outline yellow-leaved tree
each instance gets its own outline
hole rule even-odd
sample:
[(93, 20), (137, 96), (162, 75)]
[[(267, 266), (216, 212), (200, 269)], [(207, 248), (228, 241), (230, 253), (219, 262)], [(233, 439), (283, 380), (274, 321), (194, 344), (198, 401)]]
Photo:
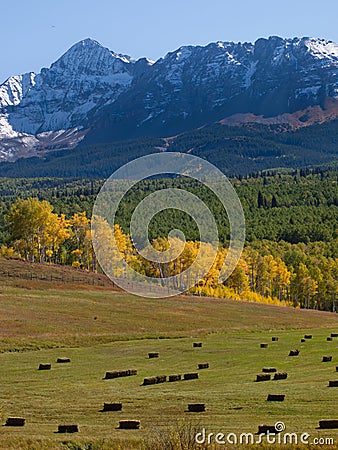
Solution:
[(40, 201), (36, 198), (30, 198), (28, 199), (18, 199), (11, 207), (6, 219), (8, 226), (8, 230), (12, 238), (13, 246), (21, 256), (33, 262), (36, 261), (43, 262), (47, 259), (51, 259), (60, 246), (69, 236), (68, 229), (69, 225), (64, 216), (59, 216), (53, 213), (53, 208), (48, 201)]

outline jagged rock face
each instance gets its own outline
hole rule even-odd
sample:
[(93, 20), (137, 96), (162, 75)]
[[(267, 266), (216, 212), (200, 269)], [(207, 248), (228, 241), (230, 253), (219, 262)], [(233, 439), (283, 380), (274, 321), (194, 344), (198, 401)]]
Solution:
[[(317, 104), (322, 104), (325, 98), (338, 95), (338, 78), (336, 72), (338, 65), (338, 45), (323, 40), (306, 38), (284, 40), (277, 37), (267, 39), (260, 39), (256, 42), (253, 56), (257, 63), (256, 71), (253, 77), (250, 92), (251, 97), (255, 99), (258, 109), (254, 112), (272, 116), (288, 112), (293, 112)], [(260, 96), (264, 100), (259, 102)]]
[[(45, 133), (72, 130), (72, 145), (77, 145), (76, 130), (86, 129), (88, 142), (102, 141), (139, 135), (167, 135), (193, 128), (240, 113), (251, 113), (270, 117), (293, 112), (317, 105), (323, 106), (328, 97), (338, 97), (338, 45), (329, 41), (311, 38), (284, 39), (277, 37), (256, 40), (255, 44), (247, 43), (217, 42), (203, 47), (195, 46), (182, 47), (154, 63), (144, 59), (135, 62), (129, 57), (112, 52), (91, 39), (87, 39), (76, 44), (48, 69), (42, 69), (41, 73), (36, 75), (32, 73), (10, 78), (0, 87), (0, 159), (6, 160), (10, 150), (12, 159), (19, 155), (24, 141), (25, 151), (40, 149), (36, 143), (40, 134), (44, 132), (44, 148), (48, 151), (48, 140)], [(67, 148), (66, 140), (62, 139), (62, 145)], [(80, 135), (82, 139), (86, 133), (82, 131)]]
[(101, 140), (108, 141), (117, 137), (144, 135), (168, 135), (194, 128), (240, 113), (251, 113), (270, 117), (302, 110), (310, 106), (319, 105), (323, 107), (326, 97), (338, 97), (338, 45), (324, 40), (307, 38), (282, 39), (276, 36), (268, 39), (260, 39), (254, 44), (221, 42), (210, 44), (205, 47), (183, 47), (156, 62), (146, 76), (137, 80), (111, 105), (100, 111), (97, 115), (94, 129), (90, 131), (86, 138), (90, 142)]
[(5, 108), (5, 107), (18, 105), (27, 94), (30, 89), (35, 83), (35, 74), (32, 72), (23, 75), (15, 76), (10, 77), (7, 81), (0, 86), (0, 108)]
[(9, 122), (16, 131), (35, 135), (42, 132), (49, 131), (63, 130), (80, 126), (91, 109), (100, 107), (108, 101), (114, 101), (131, 83), (133, 76), (133, 63), (130, 58), (114, 54), (94, 41), (87, 39), (75, 45), (48, 69), (42, 69), (40, 74), (34, 76), (34, 82), (22, 97), (20, 102), (16, 103), (17, 107), (12, 109), (9, 114)]

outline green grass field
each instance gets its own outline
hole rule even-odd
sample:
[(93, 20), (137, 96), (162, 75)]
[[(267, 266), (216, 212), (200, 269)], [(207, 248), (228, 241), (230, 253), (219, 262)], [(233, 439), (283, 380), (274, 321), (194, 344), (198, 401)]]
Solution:
[[(25, 427), (0, 427), (0, 449), (44, 449), (145, 448), (141, 442), (150, 439), (156, 433), (166, 434), (171, 425), (184, 420), (186, 427), (206, 428), (208, 432), (236, 433), (249, 432), (256, 433), (259, 424), (273, 424), (279, 420), (285, 423), (287, 432), (310, 433), (309, 442), (317, 437), (332, 437), (338, 443), (338, 430), (317, 430), (320, 419), (337, 419), (338, 388), (328, 388), (328, 380), (338, 380), (338, 337), (329, 342), (325, 339), (332, 332), (338, 332), (338, 315), (241, 302), (183, 296), (164, 300), (142, 299), (103, 287), (54, 283), (46, 281), (11, 279), (3, 277), (0, 289), (0, 369), (1, 391), (0, 411), (2, 423), (10, 416), (26, 417)], [(141, 387), (144, 377), (196, 372), (198, 363), (210, 363), (210, 369), (199, 370), (199, 379)], [(288, 379), (255, 383), (255, 377), (266, 365), (288, 372)], [(138, 369), (138, 376), (103, 381), (106, 371)], [(141, 429), (136, 431), (117, 430), (120, 419), (137, 419), (141, 421)], [(56, 434), (58, 424), (77, 423), (81, 431), (76, 435)], [(124, 404), (121, 412), (101, 412), (103, 403), (112, 401)], [(186, 410), (189, 403), (206, 403), (206, 413), (190, 413)], [(285, 401), (280, 403), (265, 401), (269, 394), (285, 394)], [(38, 371), (38, 364), (52, 362), (52, 371)], [(71, 364), (55, 364), (56, 358), (62, 356), (71, 358)], [(299, 357), (288, 357), (289, 349), (300, 349)], [(148, 352), (159, 351), (159, 359), (147, 359)], [(313, 339), (301, 344), (300, 339), (305, 334), (313, 334)], [(324, 355), (333, 355), (333, 362), (321, 362)], [(203, 342), (203, 348), (192, 348), (195, 341)], [(260, 349), (261, 342), (268, 342), (268, 348)], [(271, 342), (272, 336), (279, 336), (279, 342)]]

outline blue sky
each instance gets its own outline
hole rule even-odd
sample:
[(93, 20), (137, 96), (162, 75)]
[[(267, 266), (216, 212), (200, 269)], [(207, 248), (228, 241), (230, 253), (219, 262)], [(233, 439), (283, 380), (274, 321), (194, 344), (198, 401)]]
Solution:
[(254, 41), (258, 38), (273, 35), (279, 35), (283, 37), (306, 36), (322, 37), (338, 42), (338, 4), (337, 0), (320, 1), (286, 0), (241, 0), (234, 1), (224, 0), (172, 0), (168, 1), (154, 0), (90, 0), (18, 0), (1, 2), (0, 9), (1, 24), (0, 28), (1, 48), (0, 83), (9, 76), (30, 71), (38, 71), (43, 67), (47, 67), (76, 42), (87, 37), (98, 40), (101, 44), (117, 52), (128, 54), (136, 58), (146, 56), (154, 60), (183, 45), (190, 44), (206, 44), (216, 40), (245, 41)]

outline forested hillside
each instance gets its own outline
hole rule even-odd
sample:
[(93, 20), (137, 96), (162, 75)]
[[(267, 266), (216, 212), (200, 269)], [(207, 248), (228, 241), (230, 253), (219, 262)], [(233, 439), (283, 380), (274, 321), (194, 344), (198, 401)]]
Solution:
[(302, 128), (294, 131), (286, 125), (272, 125), (248, 124), (240, 126), (230, 126), (215, 124), (168, 138), (141, 138), (117, 142), (88, 145), (83, 144), (72, 150), (67, 150), (51, 153), (45, 153), (42, 148), (39, 154), (41, 158), (22, 158), (15, 162), (6, 162), (0, 163), (0, 177), (68, 177), (105, 178), (122, 165), (138, 157), (161, 151), (168, 151), (187, 152), (205, 159), (214, 164), (229, 176), (246, 175), (269, 169), (293, 169), (305, 167), (328, 167), (338, 163), (338, 120)]
[[(338, 222), (338, 169), (326, 171), (303, 169), (291, 173), (279, 174), (272, 172), (266, 172), (249, 177), (238, 177), (230, 179), (242, 202), (246, 219), (247, 243), (263, 239), (278, 241), (282, 240), (292, 243), (320, 241), (329, 242), (337, 238)], [(6, 234), (4, 218), (13, 202), (18, 198), (36, 197), (42, 200), (48, 200), (53, 206), (56, 213), (64, 213), (67, 218), (77, 212), (85, 211), (89, 218), (97, 194), (104, 180), (41, 178), (25, 179), (0, 178), (1, 201), (0, 228), (0, 243), (6, 243)], [(218, 222), (220, 238), (224, 243), (228, 238), (227, 218), (217, 200), (207, 189), (190, 179), (163, 179), (145, 181), (138, 184), (137, 189), (133, 190), (119, 209), (119, 221), (124, 231), (128, 231), (128, 218), (139, 201), (154, 190), (167, 187), (181, 187), (195, 193), (208, 202)], [(177, 223), (190, 239), (194, 240), (198, 237), (191, 221), (177, 213)], [(164, 211), (156, 220), (156, 234), (168, 235), (166, 215)]]
[[(338, 170), (323, 171), (306, 169), (284, 174), (269, 172), (248, 177), (236, 177), (231, 180), (242, 202), (246, 218), (246, 245), (240, 263), (224, 286), (217, 283), (219, 263), (225, 255), (229, 232), (226, 214), (216, 197), (203, 186), (191, 179), (179, 178), (142, 181), (126, 197), (118, 210), (117, 221), (121, 227), (116, 229), (127, 261), (140, 267), (146, 273), (154, 277), (159, 269), (137, 259), (128, 234), (128, 226), (131, 214), (140, 200), (153, 191), (169, 187), (183, 188), (193, 192), (208, 204), (217, 222), (221, 244), (219, 257), (210, 273), (200, 281), (194, 291), (199, 294), (278, 303), (329, 310), (335, 310), (338, 291)], [(41, 178), (37, 179), (21, 179), (1, 178), (0, 183), (1, 196), (0, 253), (4, 256), (19, 256), (32, 260), (70, 265), (91, 270), (98, 270), (92, 249), (89, 230), (92, 207), (103, 180)], [(199, 236), (192, 220), (182, 213), (168, 210), (156, 215), (149, 227), (150, 237), (158, 248), (165, 248), (167, 244), (166, 238), (171, 228), (179, 228), (185, 233), (191, 256), (195, 253)], [(168, 273), (174, 269), (169, 265), (162, 269)], [(49, 225), (36, 226), (36, 222)], [(27, 235), (26, 229), (34, 230)]]

